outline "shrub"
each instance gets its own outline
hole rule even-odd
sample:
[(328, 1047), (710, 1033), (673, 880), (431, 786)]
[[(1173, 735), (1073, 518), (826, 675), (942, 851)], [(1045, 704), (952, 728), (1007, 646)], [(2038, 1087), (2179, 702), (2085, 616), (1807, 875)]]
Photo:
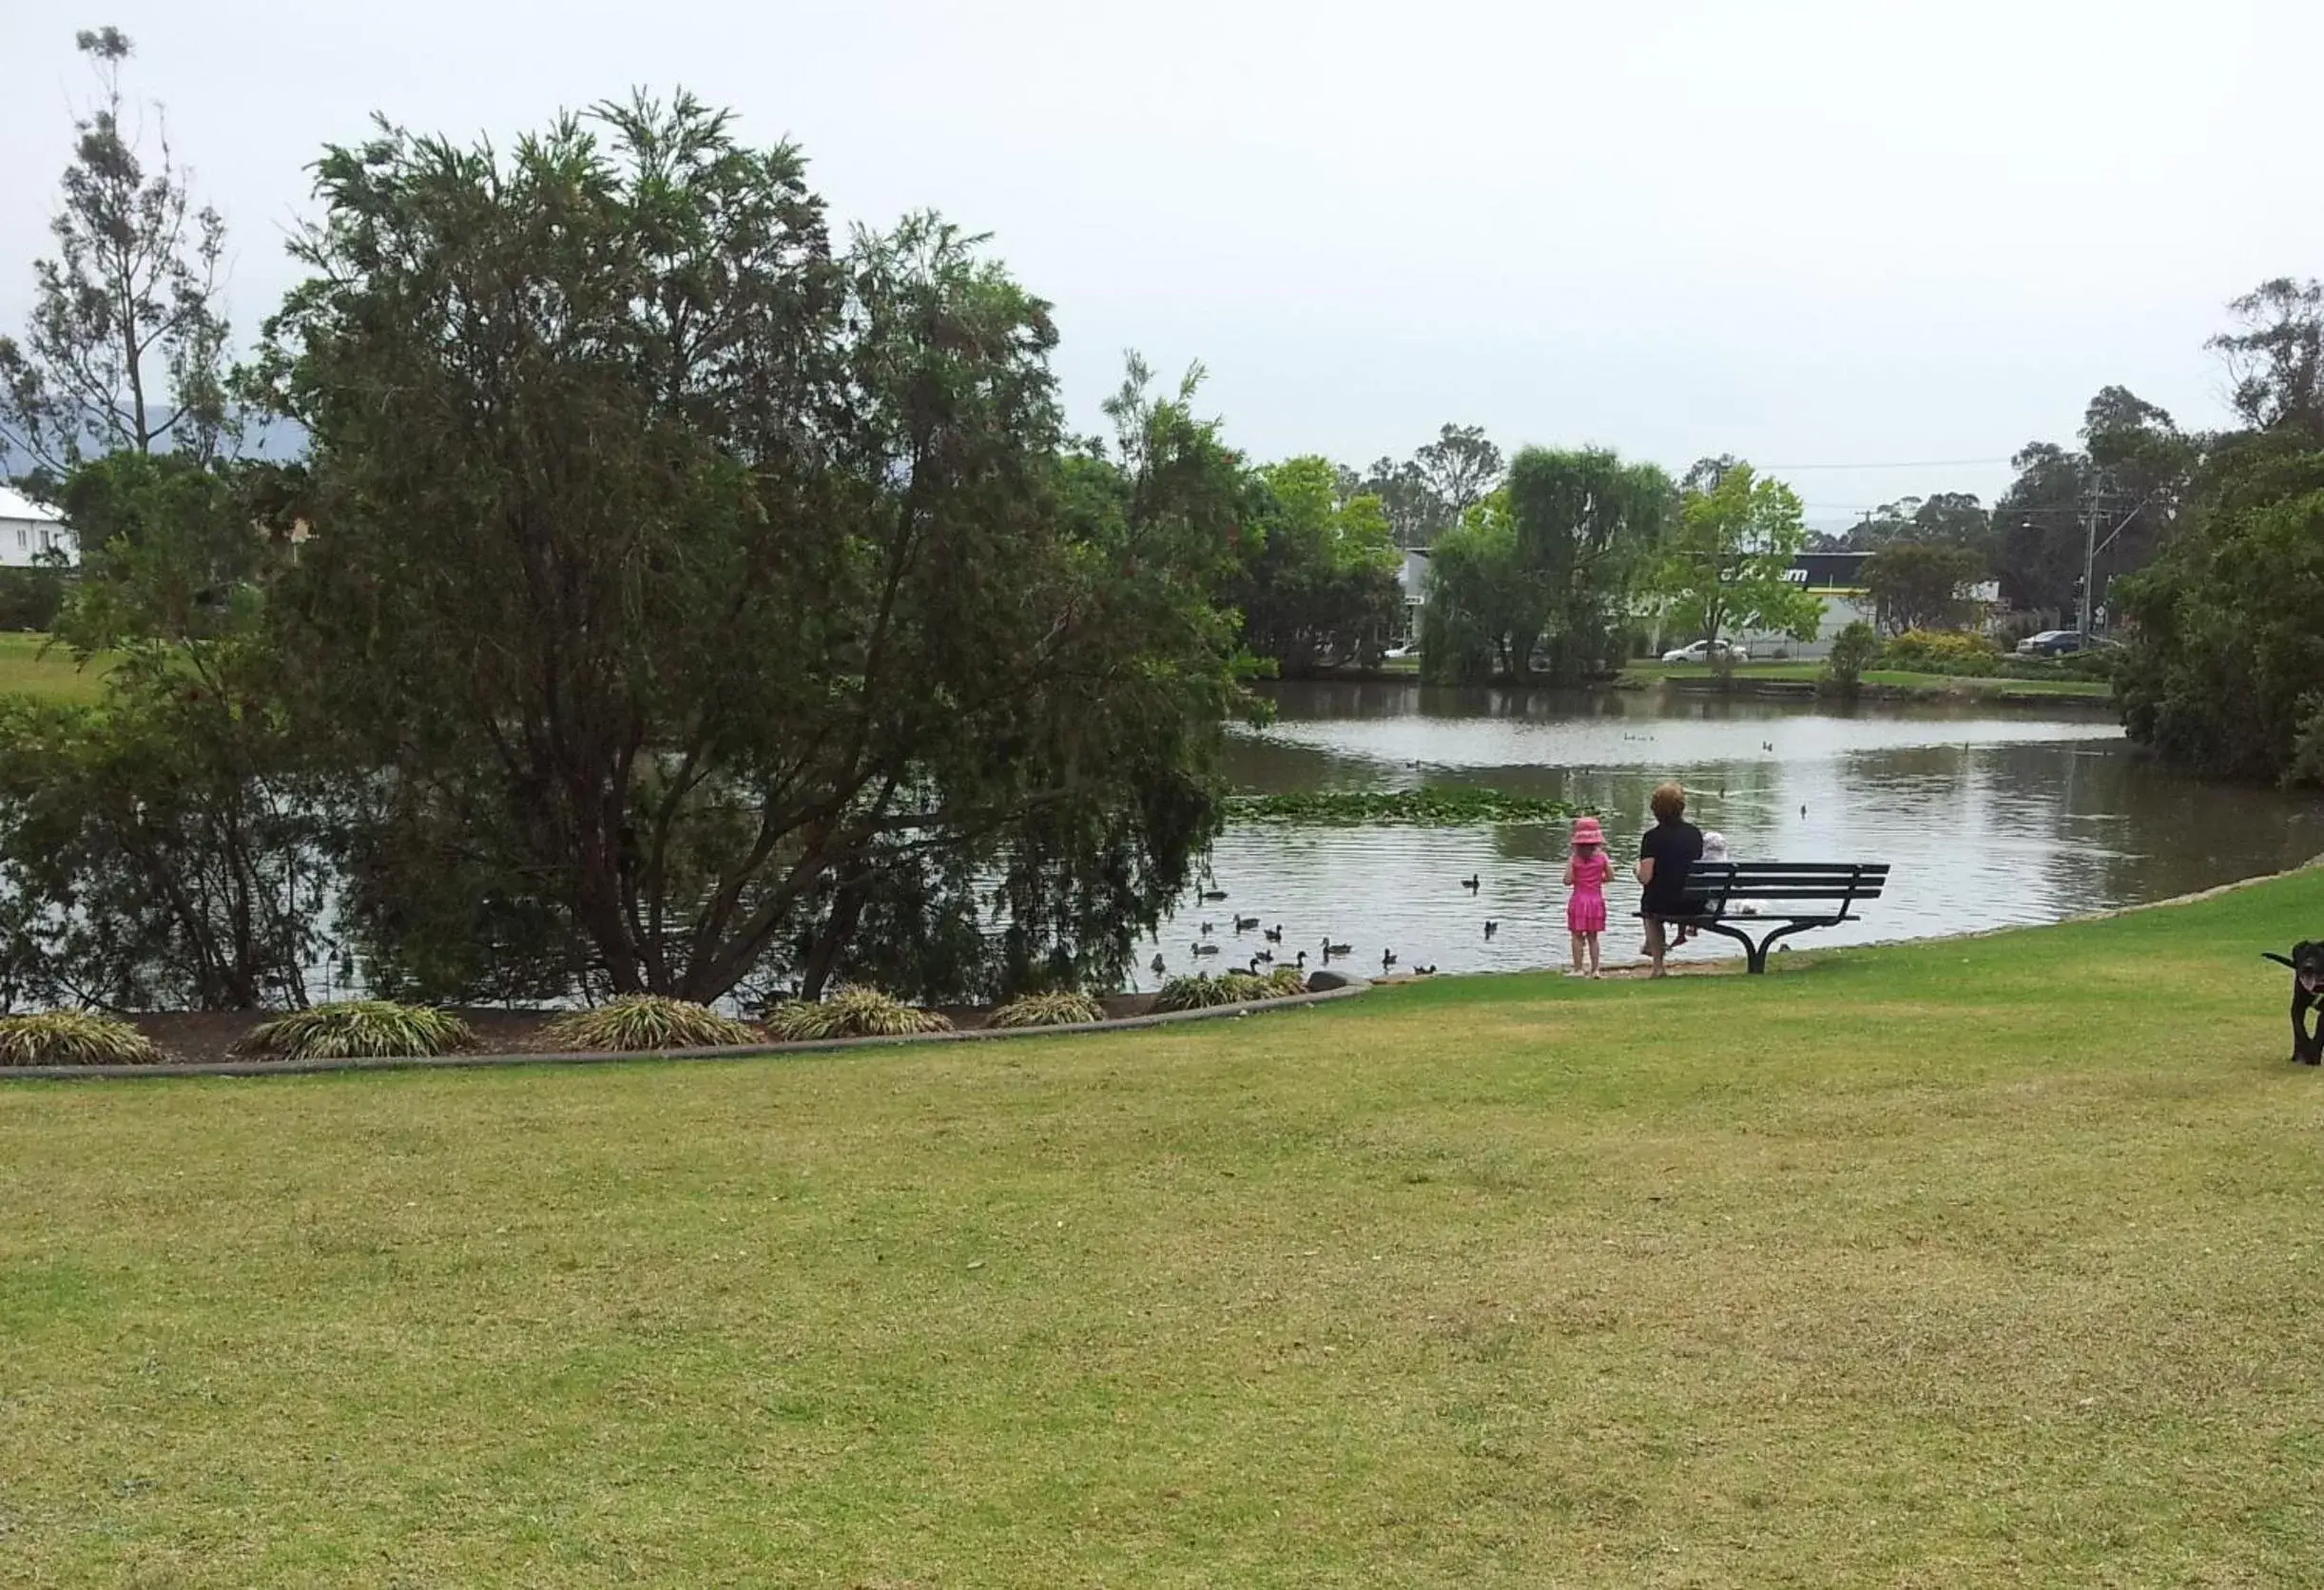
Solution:
[(1024, 995), (999, 1007), (990, 1018), (991, 1026), (1002, 1028), (1022, 1028), (1102, 1021), (1106, 1014), (1101, 1003), (1093, 997), (1074, 991), (1057, 991)]
[(146, 1037), (126, 1021), (101, 1013), (87, 1011), (55, 1011), (0, 1018), (0, 1067), (65, 1065), (125, 1065), (159, 1063), (165, 1057)]
[(1913, 630), (1892, 638), (1882, 650), (1881, 661), (1887, 667), (1905, 670), (1947, 673), (1970, 673), (2001, 660), (1999, 649), (1985, 636), (1968, 632)]
[(464, 1021), (441, 1010), (380, 1000), (353, 1000), (323, 1004), (264, 1022), (252, 1030), (235, 1046), (238, 1053), (269, 1058), (295, 1060), (442, 1055), (474, 1044), (475, 1036)]
[(1863, 673), (1881, 649), (1878, 637), (1872, 626), (1861, 620), (1856, 620), (1844, 627), (1835, 637), (1824, 669), (1824, 682), (1842, 697), (1852, 698), (1859, 692)]
[(767, 1015), (767, 1027), (776, 1037), (788, 1042), (849, 1037), (904, 1036), (951, 1030), (951, 1022), (940, 1014), (906, 1004), (888, 995), (866, 986), (841, 989), (820, 1001), (790, 1001), (777, 1006)]
[(1172, 979), (1164, 984), (1152, 1007), (1156, 1012), (1200, 1009), (1290, 996), (1306, 992), (1304, 976), (1294, 967), (1280, 967), (1263, 977), (1247, 972), (1230, 972), (1216, 978), (1202, 973)]
[(544, 1037), (560, 1048), (578, 1051), (639, 1052), (746, 1045), (764, 1041), (759, 1028), (696, 1002), (658, 996), (625, 996), (601, 1006), (559, 1018), (544, 1028)]

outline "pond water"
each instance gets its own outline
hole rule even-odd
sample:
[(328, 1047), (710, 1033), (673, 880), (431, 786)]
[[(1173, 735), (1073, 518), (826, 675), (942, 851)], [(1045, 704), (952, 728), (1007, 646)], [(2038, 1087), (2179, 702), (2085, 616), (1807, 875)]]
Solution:
[[(1878, 704), (1841, 710), (1810, 703), (1652, 691), (1547, 692), (1326, 684), (1275, 686), (1276, 723), (1237, 738), (1229, 766), (1238, 787), (1261, 792), (1468, 785), (1559, 798), (1600, 810), (1619, 869), (1604, 947), (1610, 964), (1636, 956), (1636, 886), (1628, 878), (1654, 785), (1674, 777), (1689, 788), (1691, 819), (1726, 836), (1733, 860), (1888, 861), (1890, 889), (1854, 923), (1800, 936), (1804, 945), (1927, 937), (2063, 917), (2169, 897), (2295, 865), (2324, 851), (2324, 805), (2268, 790), (2202, 784), (2161, 770), (2129, 746), (2110, 715), (2084, 708), (2044, 709)], [(1284, 926), (1281, 955), (1331, 939), (1352, 945), (1347, 969), (1376, 976), (1384, 949), (1446, 973), (1563, 964), (1566, 825), (1324, 828), (1258, 824), (1231, 827), (1217, 845), (1211, 869), (1227, 902), (1186, 906), (1139, 958), (1160, 953), (1170, 972), (1239, 966), (1264, 940), (1230, 930), (1236, 913)], [(1692, 960), (1739, 954), (1732, 941), (1714, 938), (1683, 952)], [(1196, 958), (1191, 947), (1206, 919), (1222, 954)]]

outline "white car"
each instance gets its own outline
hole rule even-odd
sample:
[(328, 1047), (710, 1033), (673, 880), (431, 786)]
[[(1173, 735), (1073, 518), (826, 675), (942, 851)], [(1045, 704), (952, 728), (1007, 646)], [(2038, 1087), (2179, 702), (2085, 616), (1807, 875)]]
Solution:
[(1687, 646), (1663, 652), (1661, 661), (1666, 664), (1703, 664), (1717, 659), (1733, 662), (1748, 661), (1748, 650), (1744, 647), (1724, 641), (1698, 641)]

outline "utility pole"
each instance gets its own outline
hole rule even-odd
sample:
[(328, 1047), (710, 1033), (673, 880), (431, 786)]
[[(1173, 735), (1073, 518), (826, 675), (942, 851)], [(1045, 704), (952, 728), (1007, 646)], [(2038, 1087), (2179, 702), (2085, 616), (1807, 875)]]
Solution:
[(2079, 647), (2085, 651), (2089, 648), (2093, 601), (2094, 566), (2098, 548), (2098, 533), (2101, 514), (2099, 486), (2094, 480), (2084, 512), (2085, 552), (2079, 613)]

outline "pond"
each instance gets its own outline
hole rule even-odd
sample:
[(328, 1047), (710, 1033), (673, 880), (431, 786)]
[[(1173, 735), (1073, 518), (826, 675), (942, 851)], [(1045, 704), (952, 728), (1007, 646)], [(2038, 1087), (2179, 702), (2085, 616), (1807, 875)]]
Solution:
[[(1468, 785), (1559, 798), (1600, 810), (1622, 875), (1608, 896), (1615, 925), (1604, 942), (1610, 963), (1635, 957), (1636, 886), (1627, 880), (1654, 785), (1674, 777), (1691, 791), (1690, 818), (1726, 836), (1733, 860), (1888, 861), (1894, 868), (1888, 892), (1852, 924), (1801, 936), (1803, 945), (1918, 938), (2043, 921), (2161, 899), (2296, 865), (2324, 851), (2324, 805), (2269, 790), (2201, 784), (2162, 770), (2132, 748), (2109, 714), (2090, 709), (1866, 704), (1849, 710), (1808, 703), (1654, 691), (1548, 692), (1423, 688), (1416, 685), (1297, 684), (1273, 687), (1277, 722), (1236, 738), (1229, 768), (1238, 787), (1262, 792)], [(1563, 965), (1565, 825), (1322, 828), (1256, 824), (1229, 829), (1213, 853), (1214, 884), (1229, 900), (1182, 909), (1139, 960), (1160, 953), (1170, 972), (1239, 966), (1263, 941), (1260, 932), (1232, 933), (1237, 913), (1284, 928), (1283, 955), (1330, 940), (1352, 945), (1347, 969), (1377, 975), (1383, 952), (1445, 972)], [(1197, 958), (1191, 949), (1206, 919), (1221, 954)], [(1696, 959), (1739, 953), (1715, 937), (1684, 952)]]

